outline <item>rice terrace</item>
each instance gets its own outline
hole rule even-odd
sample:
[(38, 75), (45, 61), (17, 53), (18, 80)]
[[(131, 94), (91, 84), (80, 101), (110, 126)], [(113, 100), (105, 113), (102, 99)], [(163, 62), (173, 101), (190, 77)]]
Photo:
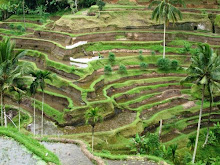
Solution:
[(0, 165), (149, 165), (220, 165), (220, 16), (220, 0), (34, 0), (0, 0), (0, 91), (1, 95), (0, 104), (1, 111), (0, 140)]

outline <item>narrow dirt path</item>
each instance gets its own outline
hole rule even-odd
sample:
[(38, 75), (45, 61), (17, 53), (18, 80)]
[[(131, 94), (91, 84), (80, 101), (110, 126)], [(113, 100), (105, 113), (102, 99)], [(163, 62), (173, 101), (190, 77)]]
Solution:
[(132, 160), (106, 160), (107, 164), (110, 165), (157, 165), (157, 163), (145, 160), (134, 160), (130, 159)]
[[(68, 144), (75, 144), (79, 145), (82, 153), (91, 161), (95, 161), (97, 165), (105, 165), (104, 161), (99, 157), (95, 156), (91, 153), (90, 152), (87, 148), (86, 144), (83, 141), (79, 140), (66, 139), (62, 138), (49, 138), (48, 140), (52, 141), (53, 142), (58, 142), (63, 144), (67, 143)], [(37, 140), (41, 140), (41, 138), (36, 138)], [(68, 165), (74, 164), (72, 165), (76, 165), (73, 163), (69, 164)], [(78, 165), (84, 165), (84, 164), (76, 164)], [(66, 148), (63, 149), (66, 150)], [(86, 163), (85, 165), (88, 165)]]
[(42, 142), (42, 143), (45, 147), (53, 152), (58, 156), (60, 160), (62, 165), (93, 165), (93, 163), (85, 156), (77, 145), (73, 144), (58, 143), (54, 143)]

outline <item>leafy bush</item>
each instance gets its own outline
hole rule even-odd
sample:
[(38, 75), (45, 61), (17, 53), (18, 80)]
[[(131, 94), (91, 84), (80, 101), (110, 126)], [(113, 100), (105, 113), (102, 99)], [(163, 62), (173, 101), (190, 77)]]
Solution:
[(86, 8), (91, 7), (91, 6), (96, 4), (96, 0), (82, 0), (80, 1), (79, 2), (79, 6), (85, 7)]
[(143, 51), (141, 50), (139, 50), (139, 55), (142, 55), (143, 53)]
[(164, 71), (169, 70), (170, 66), (170, 60), (167, 58), (162, 58), (157, 61), (157, 65), (160, 70), (166, 70)]
[(142, 70), (146, 70), (148, 66), (148, 64), (144, 62), (140, 63), (140, 69)]
[(14, 27), (15, 29), (14, 24), (9, 24), (10, 29), (14, 29)]
[(138, 58), (141, 62), (142, 61), (144, 60), (144, 57), (141, 55), (139, 55)]
[(109, 54), (109, 61), (112, 63), (116, 62), (115, 61), (115, 54), (111, 52)]
[(192, 45), (190, 42), (184, 41), (184, 45), (182, 46), (184, 46), (181, 50), (180, 48), (180, 53), (186, 53), (190, 52)]
[(120, 74), (124, 74), (127, 73), (127, 70), (125, 65), (120, 65), (119, 68), (119, 72)]
[(104, 73), (108, 75), (109, 74), (111, 74), (112, 70), (112, 69), (110, 65), (106, 65), (104, 68)]
[(179, 62), (176, 60), (172, 60), (170, 64), (170, 68), (174, 70), (178, 70), (177, 69), (179, 66)]
[(152, 56), (156, 55), (156, 52), (155, 51), (151, 51), (151, 55), (154, 55)]
[(22, 25), (18, 25), (17, 28), (18, 31), (21, 32), (25, 32), (26, 30), (25, 29)]
[(156, 155), (154, 154), (158, 155), (158, 151), (160, 152), (162, 151), (159, 151), (160, 143), (159, 138), (160, 137), (156, 134), (151, 133), (146, 136), (141, 136), (137, 134), (136, 134), (135, 138), (132, 139), (133, 143), (132, 150), (134, 150), (137, 152), (135, 153), (144, 154), (151, 154)]
[(139, 50), (139, 54), (138, 59), (141, 61), (145, 60), (144, 59), (144, 57), (142, 55), (143, 51), (141, 50)]
[(98, 0), (96, 4), (98, 7), (100, 11), (102, 11), (104, 7), (106, 4), (106, 3), (101, 0)]

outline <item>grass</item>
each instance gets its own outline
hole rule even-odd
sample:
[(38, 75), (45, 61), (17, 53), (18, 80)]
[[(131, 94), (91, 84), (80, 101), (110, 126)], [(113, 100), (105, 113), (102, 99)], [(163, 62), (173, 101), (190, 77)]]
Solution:
[(9, 128), (0, 127), (0, 135), (3, 136), (7, 136), (12, 138), (18, 142), (22, 145), (23, 145), (30, 151), (34, 154), (41, 158), (43, 160), (48, 163), (50, 162), (55, 164), (60, 165), (60, 162), (58, 158), (55, 154), (48, 150), (36, 140), (32, 139), (32, 137), (25, 135), (21, 133), (16, 129), (8, 127)]
[[(124, 94), (128, 95), (137, 94), (143, 91), (156, 89), (162, 87), (166, 87), (172, 85), (180, 85), (180, 83), (167, 83), (165, 84), (151, 85), (147, 86), (143, 86), (137, 87), (122, 93), (118, 93), (112, 96), (113, 98), (117, 98), (121, 96), (122, 95), (126, 95)], [(186, 85), (185, 83), (184, 86)]]
[[(58, 110), (55, 109), (51, 107), (45, 103), (44, 104), (44, 114), (50, 118), (56, 121), (60, 124), (62, 124), (64, 121), (63, 117), (63, 113), (58, 111)], [(41, 102), (37, 100), (35, 100), (35, 104), (36, 108), (37, 109), (41, 111), (42, 109), (42, 102)]]
[[(67, 73), (75, 73), (75, 68), (73, 66), (69, 66), (64, 64), (60, 62), (56, 62), (52, 60), (49, 59), (47, 54), (34, 50), (28, 50), (27, 54), (25, 55), (30, 56), (37, 57), (45, 60), (46, 66), (49, 66), (59, 70), (61, 70)], [(18, 49), (16, 50), (20, 50), (22, 49)]]
[[(62, 98), (65, 98), (68, 102), (69, 103), (68, 108), (72, 109), (74, 107), (74, 103), (73, 103), (72, 99), (67, 96), (66, 96), (56, 93), (48, 91), (45, 91), (45, 93), (50, 95)], [(40, 91), (40, 90), (39, 89), (39, 91)]]
[[(151, 117), (150, 119), (142, 121), (144, 122), (144, 127), (151, 126), (149, 125), (157, 123), (160, 119), (167, 119), (172, 118), (172, 117), (185, 111), (186, 111), (183, 107), (184, 106), (180, 105), (170, 108), (164, 110), (157, 113), (152, 116)], [(196, 106), (195, 106), (191, 108), (186, 110), (192, 113), (194, 113), (198, 111), (199, 111), (200, 107), (199, 103), (196, 103)], [(208, 102), (204, 102), (204, 108), (208, 108), (209, 107), (209, 103)], [(217, 104), (213, 105), (213, 106), (217, 106), (215, 105)]]

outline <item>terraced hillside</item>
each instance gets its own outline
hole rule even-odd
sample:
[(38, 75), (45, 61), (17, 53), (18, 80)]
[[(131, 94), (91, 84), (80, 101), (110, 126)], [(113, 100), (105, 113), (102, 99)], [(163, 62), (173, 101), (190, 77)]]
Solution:
[[(97, 5), (87, 9), (83, 9), (74, 14), (65, 14), (61, 16), (51, 16), (43, 23), (39, 21), (41, 17), (37, 15), (26, 15), (26, 32), (21, 32), (15, 28), (20, 25), (24, 26), (22, 21), (21, 16), (13, 15), (7, 20), (0, 22), (0, 37), (8, 36), (16, 42), (16, 51), (28, 49), (27, 55), (19, 62), (32, 65), (35, 70), (47, 70), (53, 73), (53, 81), (47, 81), (47, 86), (45, 90), (44, 115), (44, 137), (61, 136), (68, 139), (81, 139), (91, 144), (91, 126), (85, 124), (85, 111), (91, 107), (99, 107), (102, 111), (103, 121), (97, 124), (95, 128), (95, 153), (103, 157), (107, 155), (131, 155), (136, 153), (130, 147), (132, 138), (137, 134), (146, 135), (150, 132), (156, 134), (159, 130), (159, 122), (163, 119), (163, 129), (160, 141), (167, 146), (173, 142), (179, 143), (178, 151), (181, 156), (181, 151), (187, 150), (186, 144), (189, 136), (195, 133), (201, 103), (200, 99), (194, 97), (191, 92), (192, 83), (179, 84), (181, 80), (187, 76), (186, 68), (191, 64), (190, 58), (198, 43), (209, 43), (214, 50), (220, 50), (219, 19), (220, 9), (197, 9), (181, 8), (184, 18), (175, 25), (170, 24), (167, 31), (166, 58), (173, 60), (178, 60), (179, 68), (167, 71), (158, 69), (157, 62), (162, 56), (163, 46), (163, 25), (151, 19), (152, 10), (148, 9), (144, 6), (134, 5), (106, 5), (103, 11), (98, 11)], [(202, 121), (202, 128), (212, 126), (220, 120), (220, 99), (216, 97), (211, 115), (211, 122), (208, 122), (209, 108), (209, 101), (205, 100)], [(33, 133), (33, 98), (27, 97), (22, 100), (22, 126)], [(13, 95), (7, 93), (5, 101), (8, 105), (7, 114), (12, 116), (13, 122), (18, 123), (17, 103)], [(36, 132), (40, 134), (41, 124), (40, 115), (42, 107), (41, 99), (42, 93), (40, 88), (35, 97), (37, 113)], [(209, 15), (213, 13), (216, 17), (213, 25)], [(109, 57), (113, 52), (116, 60), (110, 62)], [(113, 71), (106, 73), (106, 66), (110, 66)], [(141, 63), (147, 63), (147, 68), (141, 67)], [(127, 69), (121, 70), (121, 66), (125, 66)], [(94, 12), (94, 16), (87, 16)]]

